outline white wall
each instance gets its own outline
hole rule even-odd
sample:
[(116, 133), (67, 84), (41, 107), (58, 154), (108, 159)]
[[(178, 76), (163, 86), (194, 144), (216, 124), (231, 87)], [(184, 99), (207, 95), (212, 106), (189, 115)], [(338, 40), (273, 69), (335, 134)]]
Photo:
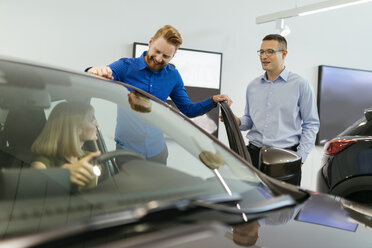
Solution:
[[(222, 92), (228, 94), (234, 101), (232, 108), (237, 115), (242, 115), (244, 108), (244, 91), (250, 80), (262, 73), (256, 52), (264, 35), (277, 32), (274, 22), (258, 25), (254, 23), (257, 16), (321, 1), (309, 0), (296, 1), (292, 0), (271, 1), (255, 0), (190, 0), (186, 1), (174, 0), (107, 0), (103, 1), (93, 0), (66, 0), (62, 1), (44, 0), (0, 0), (0, 54), (16, 57), (78, 70), (82, 70), (89, 65), (107, 64), (121, 57), (132, 57), (132, 42), (147, 42), (157, 29), (166, 24), (170, 24), (178, 28), (184, 39), (183, 47), (187, 48), (223, 52)], [(310, 80), (316, 91), (317, 87), (317, 66), (321, 64), (372, 70), (371, 56), (372, 22), (372, 2), (359, 5), (303, 17), (298, 17), (285, 20), (293, 32), (287, 37), (288, 43), (287, 67)], [(318, 147), (312, 153), (304, 166), (302, 186), (313, 189), (315, 177), (314, 171), (319, 168), (322, 148)], [(226, 143), (226, 137), (220, 138)]]

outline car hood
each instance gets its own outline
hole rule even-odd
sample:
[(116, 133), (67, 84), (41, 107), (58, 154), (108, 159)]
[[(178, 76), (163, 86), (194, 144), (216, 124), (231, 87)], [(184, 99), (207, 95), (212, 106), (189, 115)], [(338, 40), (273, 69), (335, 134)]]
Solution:
[[(304, 204), (289, 208), (285, 208), (275, 212), (267, 213), (265, 217), (257, 220), (260, 225), (258, 232), (258, 238), (255, 244), (247, 247), (276, 247), (280, 248), (297, 247), (371, 247), (372, 241), (371, 237), (372, 231), (368, 225), (368, 221), (361, 222), (362, 218), (370, 221), (370, 213), (366, 212), (362, 213), (363, 206), (332, 196), (312, 192), (310, 197)], [(207, 222), (207, 213), (200, 213), (188, 218), (188, 220), (198, 218), (200, 222), (186, 225), (182, 224), (173, 229), (163, 229), (153, 233), (149, 233), (126, 240), (119, 240), (113, 243), (104, 244), (102, 247), (111, 247), (120, 244), (120, 247), (175, 247), (179, 248), (194, 247), (245, 247), (244, 243), (252, 230), (249, 225), (256, 220), (251, 220), (247, 223), (239, 226), (229, 226), (214, 222)], [(242, 239), (240, 244), (236, 232), (237, 228), (240, 228), (240, 236)], [(358, 212), (358, 217), (352, 216), (353, 211)], [(246, 224), (247, 228), (243, 228)]]
[[(163, 211), (149, 216), (139, 222), (94, 230), (89, 228), (83, 233), (66, 237), (62, 240), (57, 240), (44, 244), (48, 247), (68, 247), (72, 245), (88, 245), (92, 247), (175, 247), (179, 248), (194, 247), (238, 247), (247, 246), (247, 240), (256, 230), (258, 237), (253, 247), (370, 247), (372, 242), (371, 215), (369, 208), (334, 196), (310, 192), (310, 196), (303, 204), (263, 213), (259, 216), (252, 216), (244, 223), (238, 221), (241, 216), (229, 213), (206, 209), (196, 209), (189, 211)], [(7, 240), (2, 243), (2, 247), (28, 247), (36, 238), (43, 238), (40, 234), (29, 236), (21, 239)], [(250, 227), (255, 223), (259, 224), (257, 229)], [(45, 231), (44, 236), (51, 235)]]

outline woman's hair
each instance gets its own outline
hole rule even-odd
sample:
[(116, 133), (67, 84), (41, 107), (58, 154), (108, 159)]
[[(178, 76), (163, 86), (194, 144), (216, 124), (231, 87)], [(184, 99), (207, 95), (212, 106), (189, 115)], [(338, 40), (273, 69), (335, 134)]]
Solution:
[(81, 143), (79, 137), (84, 119), (90, 111), (94, 111), (91, 105), (80, 102), (62, 102), (55, 106), (50, 115), (41, 133), (32, 145), (31, 150), (33, 153), (50, 156), (71, 157), (71, 156), (78, 157), (85, 155), (81, 148)]

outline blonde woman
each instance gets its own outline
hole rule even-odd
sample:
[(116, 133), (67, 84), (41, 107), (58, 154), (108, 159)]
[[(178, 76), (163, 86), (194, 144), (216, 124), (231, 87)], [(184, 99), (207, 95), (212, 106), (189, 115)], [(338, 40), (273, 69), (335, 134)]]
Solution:
[(81, 149), (85, 141), (97, 139), (97, 122), (94, 116), (94, 110), (91, 105), (78, 102), (64, 102), (57, 105), (52, 111), (44, 128), (39, 136), (32, 145), (31, 149), (35, 156), (30, 166), (33, 168), (43, 169), (57, 167), (65, 168), (70, 170), (70, 179), (72, 183), (81, 186), (85, 186), (94, 179), (93, 166), (90, 161), (101, 154), (99, 152), (89, 153)]

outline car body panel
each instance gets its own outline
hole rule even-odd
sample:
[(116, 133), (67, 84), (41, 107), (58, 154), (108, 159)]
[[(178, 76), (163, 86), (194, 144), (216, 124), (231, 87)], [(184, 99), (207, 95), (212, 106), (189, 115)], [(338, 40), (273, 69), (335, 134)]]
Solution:
[[(372, 121), (365, 118), (361, 118), (336, 137), (328, 142), (325, 146), (321, 168), (318, 172), (317, 191), (328, 193), (348, 198), (349, 199), (368, 204), (372, 204), (372, 125)], [(340, 150), (339, 152), (331, 153), (328, 152), (331, 143), (334, 144), (345, 144)]]

